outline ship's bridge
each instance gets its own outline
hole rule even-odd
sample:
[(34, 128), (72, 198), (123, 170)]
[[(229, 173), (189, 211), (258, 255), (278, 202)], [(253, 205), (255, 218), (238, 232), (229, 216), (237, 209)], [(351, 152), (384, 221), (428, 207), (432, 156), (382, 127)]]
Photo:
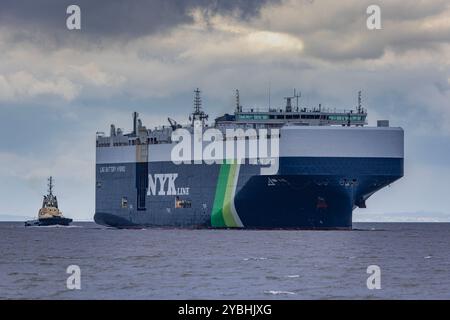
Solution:
[(351, 126), (363, 126), (367, 124), (367, 114), (363, 109), (359, 112), (355, 110), (344, 111), (337, 111), (313, 109), (311, 111), (305, 108), (301, 110), (289, 112), (284, 110), (257, 111), (252, 109), (248, 111), (241, 111), (237, 112), (233, 115), (225, 114), (225, 115), (215, 119), (216, 127), (242, 126), (265, 127), (280, 127), (287, 124), (309, 126), (328, 126), (332, 125)]
[[(255, 127), (255, 128), (268, 127), (280, 127), (284, 125), (325, 126), (335, 125), (348, 126), (363, 126), (367, 124), (367, 112), (361, 105), (361, 94), (359, 94), (357, 108), (346, 110), (340, 110), (328, 108), (324, 108), (320, 105), (314, 108), (298, 107), (298, 96), (294, 92), (294, 97), (286, 97), (286, 104), (285, 108), (275, 109), (277, 108), (269, 108), (265, 110), (256, 109), (252, 108), (244, 110), (239, 103), (239, 94), (237, 91), (236, 101), (237, 101), (234, 115), (226, 114), (215, 119), (216, 128), (226, 128), (232, 126)], [(296, 108), (292, 106), (292, 99), (297, 98)]]
[(359, 113), (353, 110), (345, 111), (330, 111), (308, 110), (305, 108), (300, 111), (287, 112), (283, 110), (271, 110), (266, 112), (262, 111), (256, 111), (252, 109), (247, 111), (237, 112), (233, 115), (226, 115), (216, 119), (216, 123), (228, 122), (239, 123), (255, 123), (278, 124), (293, 123), (303, 125), (341, 125), (346, 126), (350, 125), (357, 126), (363, 126), (368, 123), (366, 121), (367, 113), (363, 112)]

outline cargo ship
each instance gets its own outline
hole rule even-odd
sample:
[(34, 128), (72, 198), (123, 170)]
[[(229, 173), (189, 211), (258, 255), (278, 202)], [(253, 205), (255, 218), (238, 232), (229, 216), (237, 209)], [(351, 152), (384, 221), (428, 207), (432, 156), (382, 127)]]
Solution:
[(72, 219), (64, 217), (62, 213), (58, 207), (58, 201), (56, 195), (53, 194), (53, 178), (50, 176), (48, 179), (48, 194), (43, 196), (43, 201), (42, 206), (38, 213), (38, 219), (34, 220), (26, 221), (24, 226), (46, 226), (59, 225), (68, 226), (72, 221)]
[[(403, 176), (404, 158), (404, 133), (402, 128), (389, 126), (389, 120), (379, 120), (373, 128), (367, 125), (367, 110), (362, 105), (360, 91), (357, 104), (352, 108), (339, 110), (322, 107), (299, 106), (299, 94), (287, 97), (282, 108), (242, 108), (237, 90), (235, 112), (217, 117), (213, 123), (208, 124), (208, 115), (203, 111), (199, 89), (194, 93), (194, 109), (184, 126), (168, 117), (168, 124), (151, 129), (144, 127), (137, 112), (133, 113), (133, 130), (127, 133), (111, 124), (109, 136), (98, 131), (96, 139), (96, 192), (94, 221), (98, 224), (120, 228), (161, 227), (206, 228), (295, 229), (352, 229), (352, 213), (355, 208), (365, 208), (367, 199), (379, 190), (391, 184)], [(223, 140), (245, 143), (245, 157), (238, 159), (231, 158), (224, 152), (221, 161), (207, 161), (195, 158), (197, 151), (189, 152), (183, 161), (174, 161), (174, 150), (181, 141), (174, 138), (179, 130), (187, 130), (195, 135), (192, 144), (196, 144), (195, 131), (205, 132), (212, 129), (224, 135), (207, 141)], [(276, 149), (270, 143), (269, 147), (277, 150), (275, 157), (267, 157), (276, 162), (275, 170), (266, 170), (268, 163), (247, 153), (249, 144), (257, 141), (258, 151), (268, 148), (259, 143), (263, 140), (276, 141)], [(238, 130), (251, 133), (229, 138), (225, 131)], [(199, 146), (204, 147), (208, 142), (201, 140)]]

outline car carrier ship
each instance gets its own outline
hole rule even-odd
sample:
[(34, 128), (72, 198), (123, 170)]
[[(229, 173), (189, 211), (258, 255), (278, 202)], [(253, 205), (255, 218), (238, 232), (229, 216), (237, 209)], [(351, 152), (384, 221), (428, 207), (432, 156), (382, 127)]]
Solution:
[[(379, 120), (376, 127), (367, 127), (367, 110), (361, 106), (361, 91), (358, 97), (358, 105), (348, 110), (340, 110), (325, 108), (320, 105), (312, 108), (299, 106), (299, 95), (287, 97), (284, 108), (270, 108), (263, 110), (255, 108), (244, 109), (240, 104), (239, 91), (236, 90), (236, 106), (233, 114), (226, 114), (215, 119), (213, 124), (207, 125), (208, 115), (202, 110), (200, 92), (197, 88), (194, 98), (194, 111), (189, 117), (189, 123), (183, 126), (169, 118), (169, 124), (149, 130), (143, 125), (137, 113), (133, 113), (133, 131), (125, 134), (121, 129), (111, 125), (109, 137), (102, 133), (97, 133), (96, 144), (96, 185), (95, 220), (98, 224), (120, 228), (151, 227), (227, 228), (302, 229), (352, 229), (352, 213), (355, 208), (365, 208), (367, 199), (377, 191), (391, 184), (403, 176), (404, 156), (404, 133), (402, 128), (389, 126), (389, 120)], [(172, 133), (181, 128), (189, 130), (214, 128), (222, 132), (230, 128), (277, 129), (279, 141), (278, 167), (275, 173), (264, 174), (261, 168), (265, 166), (264, 162), (236, 161), (208, 164), (204, 162), (174, 163), (170, 153), (178, 142), (173, 140)], [(257, 135), (244, 140), (262, 139)]]

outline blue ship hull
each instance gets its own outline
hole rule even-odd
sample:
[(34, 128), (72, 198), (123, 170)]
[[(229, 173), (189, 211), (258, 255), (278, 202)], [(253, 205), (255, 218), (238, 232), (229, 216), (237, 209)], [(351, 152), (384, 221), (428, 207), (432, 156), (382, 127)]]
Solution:
[(127, 228), (157, 226), (162, 227), (247, 228), (332, 229), (352, 229), (352, 210), (357, 207), (364, 208), (366, 200), (375, 192), (392, 183), (403, 176), (403, 158), (360, 158), (338, 157), (285, 157), (280, 159), (278, 174), (269, 176), (260, 175), (260, 166), (247, 164), (197, 165), (176, 165), (170, 162), (96, 164), (96, 210), (94, 218), (97, 223), (118, 228)]

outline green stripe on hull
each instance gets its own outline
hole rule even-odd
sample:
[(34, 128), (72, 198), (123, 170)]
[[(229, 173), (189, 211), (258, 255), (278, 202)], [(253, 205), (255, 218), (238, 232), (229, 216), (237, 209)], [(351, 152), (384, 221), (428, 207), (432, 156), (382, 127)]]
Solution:
[(211, 217), (211, 225), (214, 227), (244, 227), (237, 214), (234, 205), (234, 199), (239, 170), (239, 164), (222, 164), (220, 170), (217, 184), (215, 197)]
[(229, 227), (237, 227), (239, 226), (233, 214), (233, 206), (235, 187), (234, 182), (237, 168), (237, 164), (231, 164), (230, 167), (225, 195), (224, 203), (223, 208), (223, 214), (226, 226)]
[(222, 164), (220, 170), (217, 183), (215, 197), (212, 211), (211, 216), (211, 225), (214, 227), (226, 227), (225, 221), (223, 215), (223, 206), (225, 195), (226, 188), (228, 180), (228, 177), (230, 169), (230, 164)]

